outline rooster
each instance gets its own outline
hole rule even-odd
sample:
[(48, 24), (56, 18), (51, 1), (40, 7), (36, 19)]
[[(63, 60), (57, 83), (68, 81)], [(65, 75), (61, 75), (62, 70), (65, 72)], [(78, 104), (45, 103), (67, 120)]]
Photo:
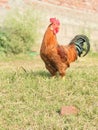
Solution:
[(75, 59), (76, 61), (79, 55), (79, 57), (87, 55), (90, 49), (90, 45), (88, 37), (84, 35), (77, 35), (73, 38), (69, 44), (64, 46), (65, 45), (59, 45), (58, 41), (57, 40), (56, 35), (59, 31), (60, 23), (58, 19), (54, 18), (50, 18), (50, 24), (47, 29), (44, 35), (43, 40), (41, 45), (40, 54), (41, 57), (45, 64), (46, 69), (50, 72), (52, 76), (55, 76), (57, 72), (58, 72), (61, 77), (65, 76), (65, 72), (68, 67), (70, 67), (70, 63), (75, 61)]

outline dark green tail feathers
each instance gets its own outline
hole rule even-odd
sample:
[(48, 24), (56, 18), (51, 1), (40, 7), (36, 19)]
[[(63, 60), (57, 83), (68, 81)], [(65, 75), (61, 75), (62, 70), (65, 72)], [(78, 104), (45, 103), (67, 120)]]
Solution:
[(72, 40), (70, 43), (71, 44), (75, 44), (78, 54), (79, 57), (84, 56), (86, 56), (88, 53), (90, 49), (90, 45), (88, 37), (85, 35), (76, 35)]

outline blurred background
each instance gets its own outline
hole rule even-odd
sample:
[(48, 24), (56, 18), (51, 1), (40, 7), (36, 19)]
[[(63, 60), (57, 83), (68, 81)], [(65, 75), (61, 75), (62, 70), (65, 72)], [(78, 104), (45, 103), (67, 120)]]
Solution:
[(55, 17), (60, 20), (61, 24), (60, 32), (57, 34), (57, 38), (59, 42), (59, 44), (68, 44), (76, 34), (84, 34), (88, 36), (90, 40), (91, 46), (91, 51), (94, 52), (98, 52), (98, 1), (96, 0), (0, 0), (0, 54), (2, 54), (7, 53), (5, 54), (11, 53), (16, 54), (20, 53), (24, 53), (27, 51), (35, 50), (39, 51), (40, 47), (43, 37), (45, 31), (47, 27), (50, 23), (49, 22), (50, 17)]

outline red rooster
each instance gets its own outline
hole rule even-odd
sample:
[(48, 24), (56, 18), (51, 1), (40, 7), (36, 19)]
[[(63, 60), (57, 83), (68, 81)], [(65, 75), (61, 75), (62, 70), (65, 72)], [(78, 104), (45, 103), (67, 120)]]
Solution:
[(40, 51), (40, 55), (45, 64), (46, 68), (50, 72), (52, 76), (55, 76), (58, 71), (61, 77), (65, 76), (65, 72), (66, 70), (70, 65), (70, 63), (75, 61), (78, 57), (79, 55), (79, 58), (82, 54), (84, 56), (89, 52), (90, 48), (89, 39), (88, 40), (87, 36), (83, 35), (79, 35), (75, 36), (69, 44), (65, 46), (61, 45), (59, 45), (56, 37), (56, 33), (58, 33), (60, 25), (59, 19), (58, 21), (56, 18), (50, 18), (50, 24), (47, 29), (44, 35), (44, 36), (41, 47)]

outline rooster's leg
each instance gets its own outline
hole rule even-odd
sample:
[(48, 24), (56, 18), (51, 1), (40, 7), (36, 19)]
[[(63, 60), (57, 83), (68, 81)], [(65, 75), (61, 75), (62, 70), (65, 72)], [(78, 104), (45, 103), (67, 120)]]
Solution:
[(46, 69), (48, 69), (48, 71), (52, 74), (50, 75), (55, 76), (57, 71), (57, 69), (55, 69), (52, 65), (48, 64), (46, 64)]
[[(52, 67), (49, 68), (49, 69), (53, 67), (54, 68), (54, 71), (53, 74), (51, 73), (53, 76), (58, 70), (59, 74), (61, 77), (64, 77), (65, 76), (65, 71), (68, 68), (68, 64), (63, 62), (63, 63), (59, 55), (56, 54), (55, 53), (52, 55), (52, 60), (53, 60)], [(54, 63), (54, 64), (53, 64)], [(50, 71), (51, 71), (51, 70)]]
[(65, 64), (64, 63), (60, 64), (58, 66), (59, 75), (62, 77), (64, 77), (66, 73), (66, 69), (69, 67)]
[(59, 73), (61, 77), (64, 77), (65, 75), (65, 70), (60, 68)]

